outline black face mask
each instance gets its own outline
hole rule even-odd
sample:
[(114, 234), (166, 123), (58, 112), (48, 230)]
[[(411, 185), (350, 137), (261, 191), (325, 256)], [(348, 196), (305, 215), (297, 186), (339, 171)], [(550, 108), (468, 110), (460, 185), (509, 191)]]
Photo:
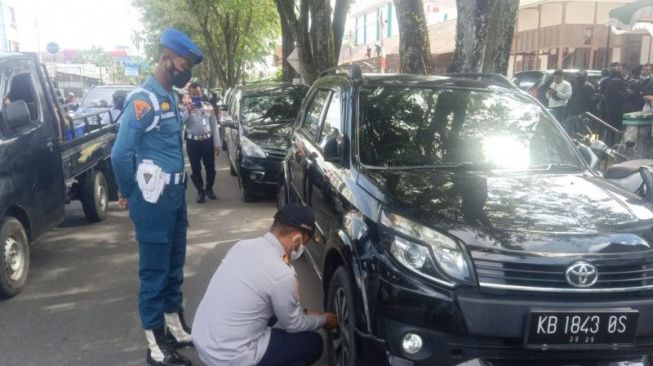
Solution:
[(180, 71), (176, 69), (174, 63), (172, 63), (172, 69), (169, 68), (168, 71), (170, 79), (172, 85), (178, 88), (183, 88), (191, 80), (192, 72), (190, 68), (184, 71)]

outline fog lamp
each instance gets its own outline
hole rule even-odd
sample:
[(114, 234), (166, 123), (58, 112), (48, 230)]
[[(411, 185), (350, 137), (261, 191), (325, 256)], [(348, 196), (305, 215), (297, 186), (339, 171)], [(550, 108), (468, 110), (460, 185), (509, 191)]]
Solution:
[(409, 354), (414, 354), (418, 352), (422, 349), (423, 343), (422, 337), (417, 334), (413, 333), (406, 333), (402, 340), (402, 347), (403, 351)]
[(250, 175), (250, 179), (254, 181), (258, 181), (262, 180), (265, 174), (264, 172), (252, 172)]

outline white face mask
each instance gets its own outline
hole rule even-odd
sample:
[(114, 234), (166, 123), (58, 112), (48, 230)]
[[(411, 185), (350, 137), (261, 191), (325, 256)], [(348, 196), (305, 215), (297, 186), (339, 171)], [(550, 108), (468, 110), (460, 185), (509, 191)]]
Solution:
[(300, 242), (300, 244), (298, 248), (297, 249), (293, 249), (291, 253), (290, 258), (291, 261), (295, 261), (301, 257), (304, 251), (304, 247), (302, 237), (301, 235), (298, 235)]

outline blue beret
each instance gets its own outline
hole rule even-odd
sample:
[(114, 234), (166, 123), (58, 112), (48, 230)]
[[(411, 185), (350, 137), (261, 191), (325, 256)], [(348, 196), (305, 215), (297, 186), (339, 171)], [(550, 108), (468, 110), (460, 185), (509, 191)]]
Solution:
[(171, 50), (180, 56), (189, 59), (195, 65), (199, 64), (203, 58), (203, 54), (199, 48), (185, 33), (173, 28), (168, 28), (162, 34), (160, 40), (161, 45)]

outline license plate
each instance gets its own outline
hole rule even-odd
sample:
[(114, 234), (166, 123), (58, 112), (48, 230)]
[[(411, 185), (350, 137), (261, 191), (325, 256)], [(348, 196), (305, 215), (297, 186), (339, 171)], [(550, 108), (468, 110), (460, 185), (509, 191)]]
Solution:
[(527, 348), (590, 348), (611, 347), (615, 345), (625, 345), (632, 344), (635, 338), (638, 316), (638, 311), (627, 309), (619, 309), (617, 310), (582, 311), (534, 311), (530, 313), (525, 343)]

